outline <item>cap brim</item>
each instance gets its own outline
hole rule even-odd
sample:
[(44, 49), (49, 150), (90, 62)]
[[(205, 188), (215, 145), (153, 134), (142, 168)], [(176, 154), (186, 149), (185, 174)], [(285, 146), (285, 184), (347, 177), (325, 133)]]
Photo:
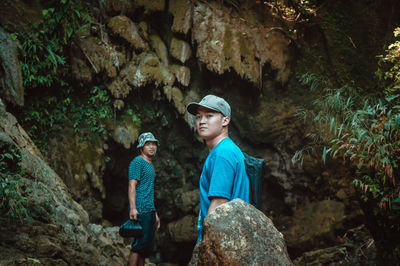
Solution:
[[(199, 107), (203, 107), (214, 111), (222, 114), (222, 112), (213, 108), (209, 106), (200, 104), (199, 103), (191, 102), (193, 103), (189, 103), (187, 107), (187, 111), (191, 114), (195, 116), (197, 114), (197, 110)], [(223, 115), (225, 116), (224, 113)]]

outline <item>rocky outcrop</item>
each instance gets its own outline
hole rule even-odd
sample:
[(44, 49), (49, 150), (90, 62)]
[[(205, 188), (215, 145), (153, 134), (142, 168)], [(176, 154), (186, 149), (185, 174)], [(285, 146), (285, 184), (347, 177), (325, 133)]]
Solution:
[(186, 216), (176, 221), (172, 222), (167, 225), (168, 229), (169, 238), (171, 241), (178, 242), (195, 242), (197, 238), (197, 216), (189, 215)]
[(0, 82), (1, 89), (0, 92), (0, 96), (4, 97), (4, 99), (16, 105), (23, 106), (24, 104), (24, 90), (20, 62), (18, 58), (18, 45), (4, 29), (0, 27)]
[(22, 171), (20, 175), (16, 177), (19, 185), (21, 196), (30, 200), (24, 204), (30, 219), (22, 220), (22, 224), (2, 224), (0, 228), (0, 265), (16, 265), (36, 263), (42, 265), (109, 265), (122, 264), (126, 257), (129, 249), (125, 247), (123, 240), (117, 233), (118, 228), (104, 228), (100, 225), (90, 225), (87, 212), (74, 200), (60, 177), (48, 165), (44, 160), (41, 154), (13, 115), (6, 112), (0, 99), (0, 143), (17, 147), (21, 155)]
[(197, 2), (194, 8), (193, 27), (193, 36), (198, 45), (196, 55), (200, 61), (204, 62), (209, 70), (221, 74), (232, 69), (241, 77), (248, 80), (256, 85), (260, 84), (261, 80), (263, 66), (268, 63), (272, 69), (277, 71), (276, 80), (283, 84), (287, 83), (290, 73), (290, 61), (292, 60), (289, 46), (291, 42), (283, 32), (279, 31), (268, 31), (268, 29), (256, 27), (248, 14), (243, 19), (242, 15), (220, 5), (215, 2), (206, 3), (202, 2)]
[(300, 208), (295, 212), (287, 229), (283, 231), (288, 247), (301, 251), (311, 250), (315, 246), (326, 246), (335, 245), (338, 233), (344, 229), (343, 224), (347, 218), (345, 215), (345, 205), (341, 202), (330, 200), (325, 200), (320, 202), (311, 203), (302, 208)]
[(306, 252), (294, 260), (294, 265), (352, 265), (356, 266), (373, 265), (378, 265), (376, 258), (377, 250), (373, 238), (367, 229), (363, 225), (347, 231), (343, 237), (337, 237), (337, 245), (328, 248), (307, 252)]
[(191, 261), (189, 265), (293, 265), (288, 255), (285, 242), (283, 236), (274, 226), (271, 220), (255, 208), (239, 199), (235, 199), (218, 207), (204, 219), (204, 223), (202, 240), (196, 246)]
[(185, 63), (191, 56), (191, 48), (189, 44), (184, 41), (176, 39), (177, 38), (172, 38), (170, 45), (170, 49), (169, 49), (171, 54), (174, 58), (179, 60), (181, 63)]
[(140, 35), (138, 26), (127, 17), (125, 16), (118, 16), (111, 18), (108, 22), (108, 26), (111, 30), (114, 33), (118, 35), (123, 38), (131, 44), (133, 48), (140, 49), (145, 49), (146, 47), (146, 43)]
[(172, 30), (175, 32), (180, 33), (187, 34), (191, 28), (192, 24), (193, 14), (194, 3), (192, 1), (188, 0), (173, 0), (175, 1), (170, 1), (169, 6), (169, 11), (173, 16), (174, 17), (173, 21)]
[(106, 38), (100, 39), (92, 36), (80, 40), (76, 46), (72, 46), (70, 53), (71, 59), (71, 68), (73, 76), (79, 81), (83, 83), (91, 83), (94, 76), (100, 73), (105, 73), (108, 77), (112, 78), (116, 77), (119, 69), (123, 67), (127, 60), (124, 46), (111, 45)]

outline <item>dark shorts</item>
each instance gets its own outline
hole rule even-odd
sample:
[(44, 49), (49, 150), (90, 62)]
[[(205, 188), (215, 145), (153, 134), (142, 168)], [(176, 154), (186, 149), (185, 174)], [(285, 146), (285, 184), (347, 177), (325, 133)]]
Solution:
[(134, 240), (131, 247), (131, 251), (134, 252), (139, 253), (141, 256), (146, 258), (150, 256), (153, 251), (154, 247), (155, 240), (156, 222), (156, 218), (154, 210), (153, 212), (139, 214), (138, 217), (139, 222), (141, 225), (143, 229), (143, 236), (140, 238)]

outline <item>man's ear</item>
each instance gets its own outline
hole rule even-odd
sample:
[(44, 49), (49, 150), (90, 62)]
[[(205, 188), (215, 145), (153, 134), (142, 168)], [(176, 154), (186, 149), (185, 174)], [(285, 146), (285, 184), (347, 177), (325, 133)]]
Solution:
[(226, 116), (224, 116), (222, 122), (222, 126), (227, 126), (228, 125), (230, 121), (230, 117)]

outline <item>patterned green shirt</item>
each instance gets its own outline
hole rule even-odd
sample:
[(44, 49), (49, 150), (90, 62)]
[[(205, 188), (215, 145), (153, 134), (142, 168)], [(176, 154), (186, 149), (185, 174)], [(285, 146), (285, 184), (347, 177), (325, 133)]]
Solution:
[(129, 180), (138, 180), (138, 183), (136, 187), (136, 207), (139, 213), (145, 213), (150, 212), (155, 210), (154, 201), (154, 187), (155, 171), (153, 165), (145, 160), (141, 157), (137, 155), (131, 162), (129, 166)]

